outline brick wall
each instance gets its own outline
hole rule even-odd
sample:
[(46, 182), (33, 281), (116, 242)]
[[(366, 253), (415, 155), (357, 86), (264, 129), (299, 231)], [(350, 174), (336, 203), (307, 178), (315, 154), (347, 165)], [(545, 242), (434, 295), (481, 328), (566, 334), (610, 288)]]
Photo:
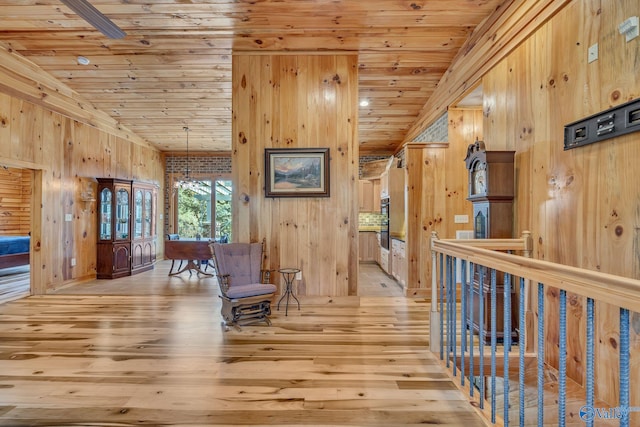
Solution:
[(420, 142), (448, 142), (448, 114), (445, 112), (441, 117), (436, 120), (433, 124), (421, 132), (413, 141)]
[[(190, 174), (201, 176), (208, 175), (212, 178), (222, 176), (231, 176), (232, 167), (231, 164), (231, 156), (189, 156), (188, 162)], [(169, 199), (172, 195), (172, 184), (169, 180), (169, 174), (176, 173), (184, 173), (187, 166), (187, 156), (166, 156), (165, 183), (165, 187), (169, 190), (165, 192), (164, 234), (168, 233), (169, 227)]]
[[(231, 174), (231, 156), (205, 156), (199, 157), (189, 156), (189, 167), (190, 173), (199, 174), (207, 174), (208, 173), (217, 175), (224, 174)], [(166, 157), (166, 173), (180, 173), (186, 171), (187, 159), (184, 155), (179, 157)]]

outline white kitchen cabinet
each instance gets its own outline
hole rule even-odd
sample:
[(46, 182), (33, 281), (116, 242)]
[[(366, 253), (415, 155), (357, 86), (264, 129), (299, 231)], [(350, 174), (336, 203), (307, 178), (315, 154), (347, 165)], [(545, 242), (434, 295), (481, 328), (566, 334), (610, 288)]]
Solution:
[(390, 264), (389, 260), (390, 256), (390, 251), (384, 248), (380, 247), (380, 266), (385, 273), (390, 274)]
[(396, 239), (392, 239), (391, 246), (391, 274), (402, 287), (406, 289), (407, 275), (406, 245), (404, 241)]

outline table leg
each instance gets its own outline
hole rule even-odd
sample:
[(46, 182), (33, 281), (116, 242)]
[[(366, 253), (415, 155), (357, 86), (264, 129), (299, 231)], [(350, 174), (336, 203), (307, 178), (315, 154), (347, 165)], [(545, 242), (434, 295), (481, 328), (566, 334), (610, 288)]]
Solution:
[(298, 310), (300, 310), (300, 303), (299, 301), (293, 292), (292, 290), (290, 293), (291, 297), (293, 297), (297, 303), (298, 307)]
[(296, 301), (298, 306), (298, 310), (300, 310), (300, 303), (293, 292), (292, 287), (293, 281), (295, 277), (295, 273), (282, 273), (285, 281), (285, 293), (282, 295), (277, 304), (277, 310), (279, 310), (280, 304), (282, 300), (283, 300), (285, 296), (287, 297), (285, 307), (285, 316), (289, 315), (288, 314), (288, 308), (290, 297), (293, 297)]
[(208, 273), (202, 270), (201, 271), (199, 260), (196, 263), (192, 260), (188, 260), (186, 265), (181, 269), (173, 273), (170, 271), (169, 275), (172, 276), (178, 275), (187, 270), (189, 270), (191, 276), (192, 270), (196, 270), (197, 274), (202, 274), (209, 277), (213, 276), (213, 274)]
[[(285, 291), (282, 295), (278, 301), (277, 306), (277, 310), (279, 311), (280, 304), (284, 297), (287, 296), (288, 296), (289, 291), (288, 290), (288, 286), (285, 285), (286, 290)], [(288, 306), (288, 299), (287, 301), (287, 308)], [(287, 315), (286, 312), (285, 315)]]

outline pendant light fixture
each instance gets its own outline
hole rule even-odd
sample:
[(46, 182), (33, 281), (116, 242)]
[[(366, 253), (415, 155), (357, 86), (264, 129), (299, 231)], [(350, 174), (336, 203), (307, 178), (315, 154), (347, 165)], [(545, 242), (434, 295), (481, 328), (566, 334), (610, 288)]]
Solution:
[(186, 133), (186, 164), (185, 177), (185, 181), (190, 182), (189, 167), (189, 127), (184, 125), (183, 129)]
[(185, 169), (180, 178), (174, 181), (174, 191), (180, 189), (184, 190), (193, 187), (193, 181), (190, 174), (190, 163), (189, 140), (189, 132), (190, 130), (188, 126), (184, 126), (183, 129), (186, 133), (186, 164)]
[(203, 181), (196, 177), (192, 177), (192, 171), (190, 167), (191, 158), (190, 158), (189, 135), (190, 129), (187, 125), (182, 128), (186, 133), (186, 164), (185, 169), (180, 178), (174, 181), (174, 192), (178, 190), (188, 190), (200, 194), (210, 194), (211, 188), (210, 190), (211, 184), (207, 180)]

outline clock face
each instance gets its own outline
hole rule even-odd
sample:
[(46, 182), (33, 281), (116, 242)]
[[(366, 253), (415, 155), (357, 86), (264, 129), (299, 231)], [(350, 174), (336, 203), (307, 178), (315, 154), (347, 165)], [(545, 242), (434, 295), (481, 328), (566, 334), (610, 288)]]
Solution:
[(485, 194), (487, 189), (486, 186), (486, 164), (482, 162), (477, 162), (474, 166), (472, 173), (472, 194), (475, 195), (481, 194)]

